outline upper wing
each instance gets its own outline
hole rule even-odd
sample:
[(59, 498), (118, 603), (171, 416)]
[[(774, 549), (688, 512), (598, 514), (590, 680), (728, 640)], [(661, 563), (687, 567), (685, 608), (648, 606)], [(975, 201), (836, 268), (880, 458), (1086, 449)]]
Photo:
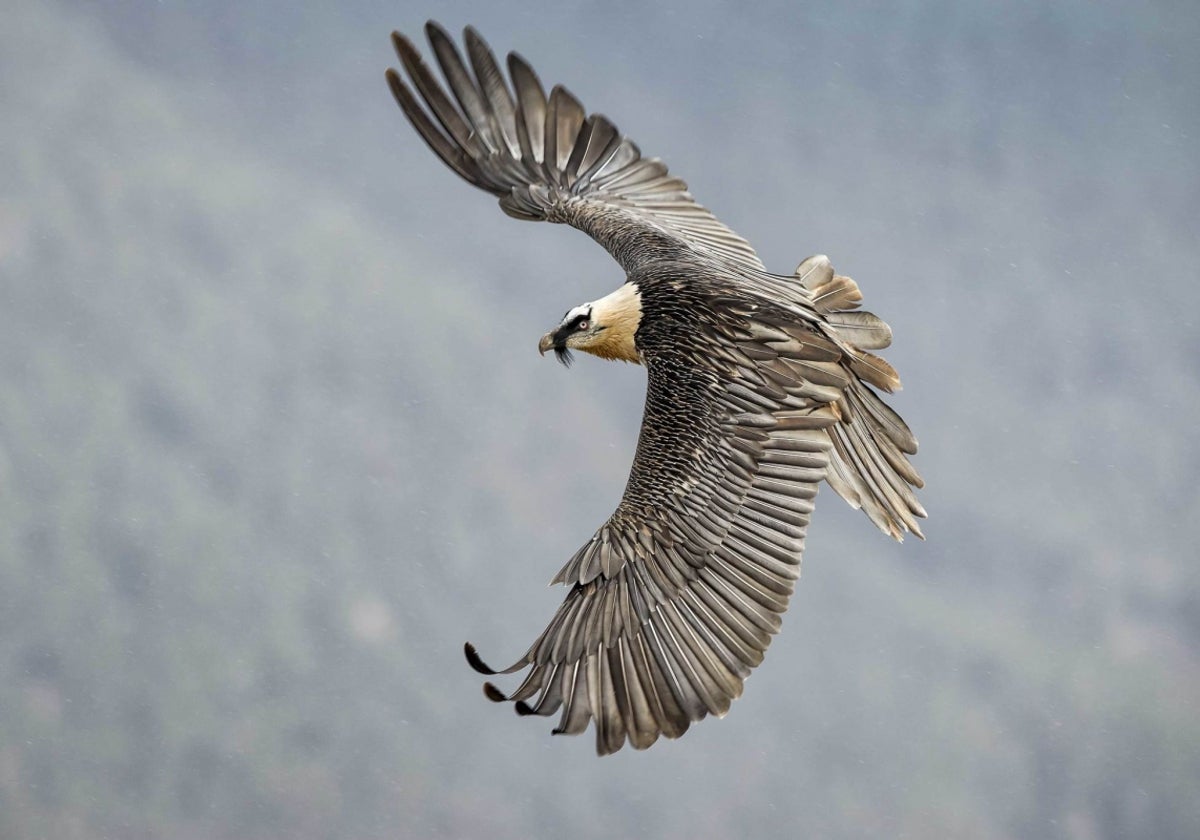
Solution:
[[(509, 672), (533, 666), (526, 679), (509, 697), (486, 685), (490, 699), (517, 701), (517, 712), (549, 715), (563, 708), (557, 732), (580, 733), (594, 719), (599, 754), (612, 753), (629, 740), (638, 750), (650, 746), (661, 734), (674, 739), (706, 714), (724, 714), (777, 631), (796, 579), (813, 501), (832, 455), (828, 429), (838, 421), (836, 402), (852, 375), (841, 365), (842, 353), (833, 342), (783, 312), (776, 320), (759, 304), (727, 300), (687, 303), (701, 321), (685, 330), (646, 338), (648, 387), (644, 419), (629, 483), (617, 511), (555, 578), (573, 587), (548, 627)], [(494, 674), (468, 646), (467, 657), (479, 671)]]
[(397, 102), (419, 133), (445, 163), (467, 181), (500, 197), (500, 204), (507, 213), (521, 219), (565, 222), (583, 230), (601, 243), (628, 272), (651, 257), (669, 256), (683, 248), (735, 266), (762, 271), (763, 265), (750, 245), (692, 199), (683, 180), (668, 174), (666, 165), (656, 158), (643, 158), (637, 146), (601, 114), (586, 115), (582, 105), (564, 88), (556, 85), (548, 98), (533, 69), (515, 51), (507, 56), (512, 91), (486, 42), (469, 26), (463, 34), (471, 69), (440, 25), (430, 21), (425, 30), (453, 97), (452, 101), (407, 37), (394, 31), (393, 42), (413, 88), (392, 68), (386, 76)]

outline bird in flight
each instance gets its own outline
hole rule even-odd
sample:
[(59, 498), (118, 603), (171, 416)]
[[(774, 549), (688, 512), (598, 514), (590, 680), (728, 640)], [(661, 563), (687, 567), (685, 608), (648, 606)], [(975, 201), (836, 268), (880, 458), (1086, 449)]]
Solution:
[(471, 666), (485, 675), (529, 671), (511, 694), (485, 682), (485, 695), (496, 702), (513, 701), (519, 715), (560, 715), (555, 733), (580, 734), (593, 721), (598, 754), (611, 754), (628, 742), (637, 750), (683, 734), (693, 721), (727, 712), (781, 624), (796, 578), (815, 496), (822, 480), (891, 537), (920, 532), (916, 518), (926, 516), (913, 491), (924, 483), (906, 456), (916, 453), (917, 441), (905, 422), (876, 395), (901, 386), (894, 368), (871, 351), (890, 345), (891, 329), (875, 315), (857, 309), (862, 297), (855, 281), (835, 273), (827, 256), (808, 257), (791, 275), (769, 274), (751, 246), (697, 202), (661, 160), (646, 157), (605, 115), (591, 114), (561, 85), (546, 93), (532, 67), (515, 51), (507, 56), (507, 77), (484, 39), (470, 26), (463, 32), (466, 58), (445, 30), (431, 20), (424, 28), (445, 83), (439, 82), (408, 37), (391, 35), (407, 78), (388, 68), (386, 79), (401, 109), (430, 148), (464, 180), (497, 196), (504, 212), (519, 219), (565, 223), (588, 234), (607, 250), (625, 272), (625, 282), (605, 297), (573, 307), (537, 346), (568, 364), (573, 350), (644, 365), (648, 374), (644, 416), (628, 484), (614, 513), (553, 578), (570, 589), (548, 626), (516, 663), (500, 672), (488, 667), (469, 643), (464, 650)]

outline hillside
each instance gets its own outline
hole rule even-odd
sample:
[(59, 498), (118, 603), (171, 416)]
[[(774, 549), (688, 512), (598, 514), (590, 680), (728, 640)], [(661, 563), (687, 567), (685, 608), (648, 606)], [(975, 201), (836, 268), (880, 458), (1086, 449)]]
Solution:
[(473, 21), (498, 49), (513, 47), (666, 160), (779, 271), (820, 250), (863, 285), (869, 307), (891, 322), (905, 391), (893, 401), (920, 435), (929, 541), (891, 545), (827, 490), (819, 500), (802, 580), (780, 636), (726, 720), (702, 722), (681, 741), (598, 761), (586, 739), (551, 739), (546, 721), (521, 720), (486, 703), (460, 652), (469, 639), (497, 662), (521, 653), (562, 596), (542, 585), (617, 503), (636, 441), (645, 374), (589, 360), (566, 371), (534, 353), (535, 340), (567, 307), (606, 292), (621, 279), (603, 252), (574, 231), (514, 222), (442, 169), (405, 127), (382, 82), (391, 27), (418, 30), (421, 13), (368, 3), (317, 14), (279, 3), (183, 5), (19, 3), (0, 34), (0, 88), (8, 165), (0, 169), (0, 784), (0, 837), (117, 837), (692, 836), (1189, 838), (1200, 834), (1200, 572), (1195, 561), (1200, 401), (1196, 217), (1200, 217), (1197, 15), (1188, 5), (959, 8), (958, 4), (896, 4), (878, 15), (838, 4), (740, 14), (719, 4), (643, 13), (560, 3), (539, 22), (457, 2), (437, 12), (450, 27)]

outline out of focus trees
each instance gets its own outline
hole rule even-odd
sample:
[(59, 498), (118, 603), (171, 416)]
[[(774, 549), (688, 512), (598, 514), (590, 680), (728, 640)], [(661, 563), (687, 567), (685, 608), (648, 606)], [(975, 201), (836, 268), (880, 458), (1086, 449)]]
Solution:
[(686, 836), (1196, 837), (1200, 830), (1200, 581), (1194, 560), (1200, 463), (1197, 304), (1197, 15), (1188, 7), (892, 5), (869, 14), (849, 8), (625, 12), (559, 4), (544, 22), (465, 7), (437, 11), (447, 24), (476, 23), (498, 49), (519, 48), (551, 83), (562, 81), (669, 162), (780, 271), (813, 251), (827, 251), (896, 330), (895, 360), (909, 389), (895, 401), (922, 438), (930, 542), (894, 548), (829, 493), (822, 495), (802, 582), (782, 635), (725, 722), (704, 721), (681, 742), (598, 762), (587, 740), (551, 741), (545, 721), (518, 721), (484, 703), (458, 649), (470, 637), (495, 661), (524, 650), (559, 598), (538, 588), (617, 502), (637, 430), (642, 373), (587, 363), (566, 373), (532, 353), (535, 337), (565, 309), (620, 282), (615, 265), (577, 233), (511, 222), (448, 173), (409, 135), (382, 84), (389, 27), (417, 28), (421, 17), (377, 3), (317, 14), (277, 3), (131, 4), (19, 3), (0, 30), (0, 518), (0, 837), (109, 837)]

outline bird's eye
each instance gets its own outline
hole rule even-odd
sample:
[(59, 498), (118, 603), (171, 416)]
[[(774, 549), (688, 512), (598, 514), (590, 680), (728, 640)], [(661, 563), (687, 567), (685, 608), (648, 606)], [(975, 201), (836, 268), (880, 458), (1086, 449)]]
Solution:
[(585, 330), (589, 328), (589, 323), (586, 319), (580, 321), (577, 326), (577, 330)]

